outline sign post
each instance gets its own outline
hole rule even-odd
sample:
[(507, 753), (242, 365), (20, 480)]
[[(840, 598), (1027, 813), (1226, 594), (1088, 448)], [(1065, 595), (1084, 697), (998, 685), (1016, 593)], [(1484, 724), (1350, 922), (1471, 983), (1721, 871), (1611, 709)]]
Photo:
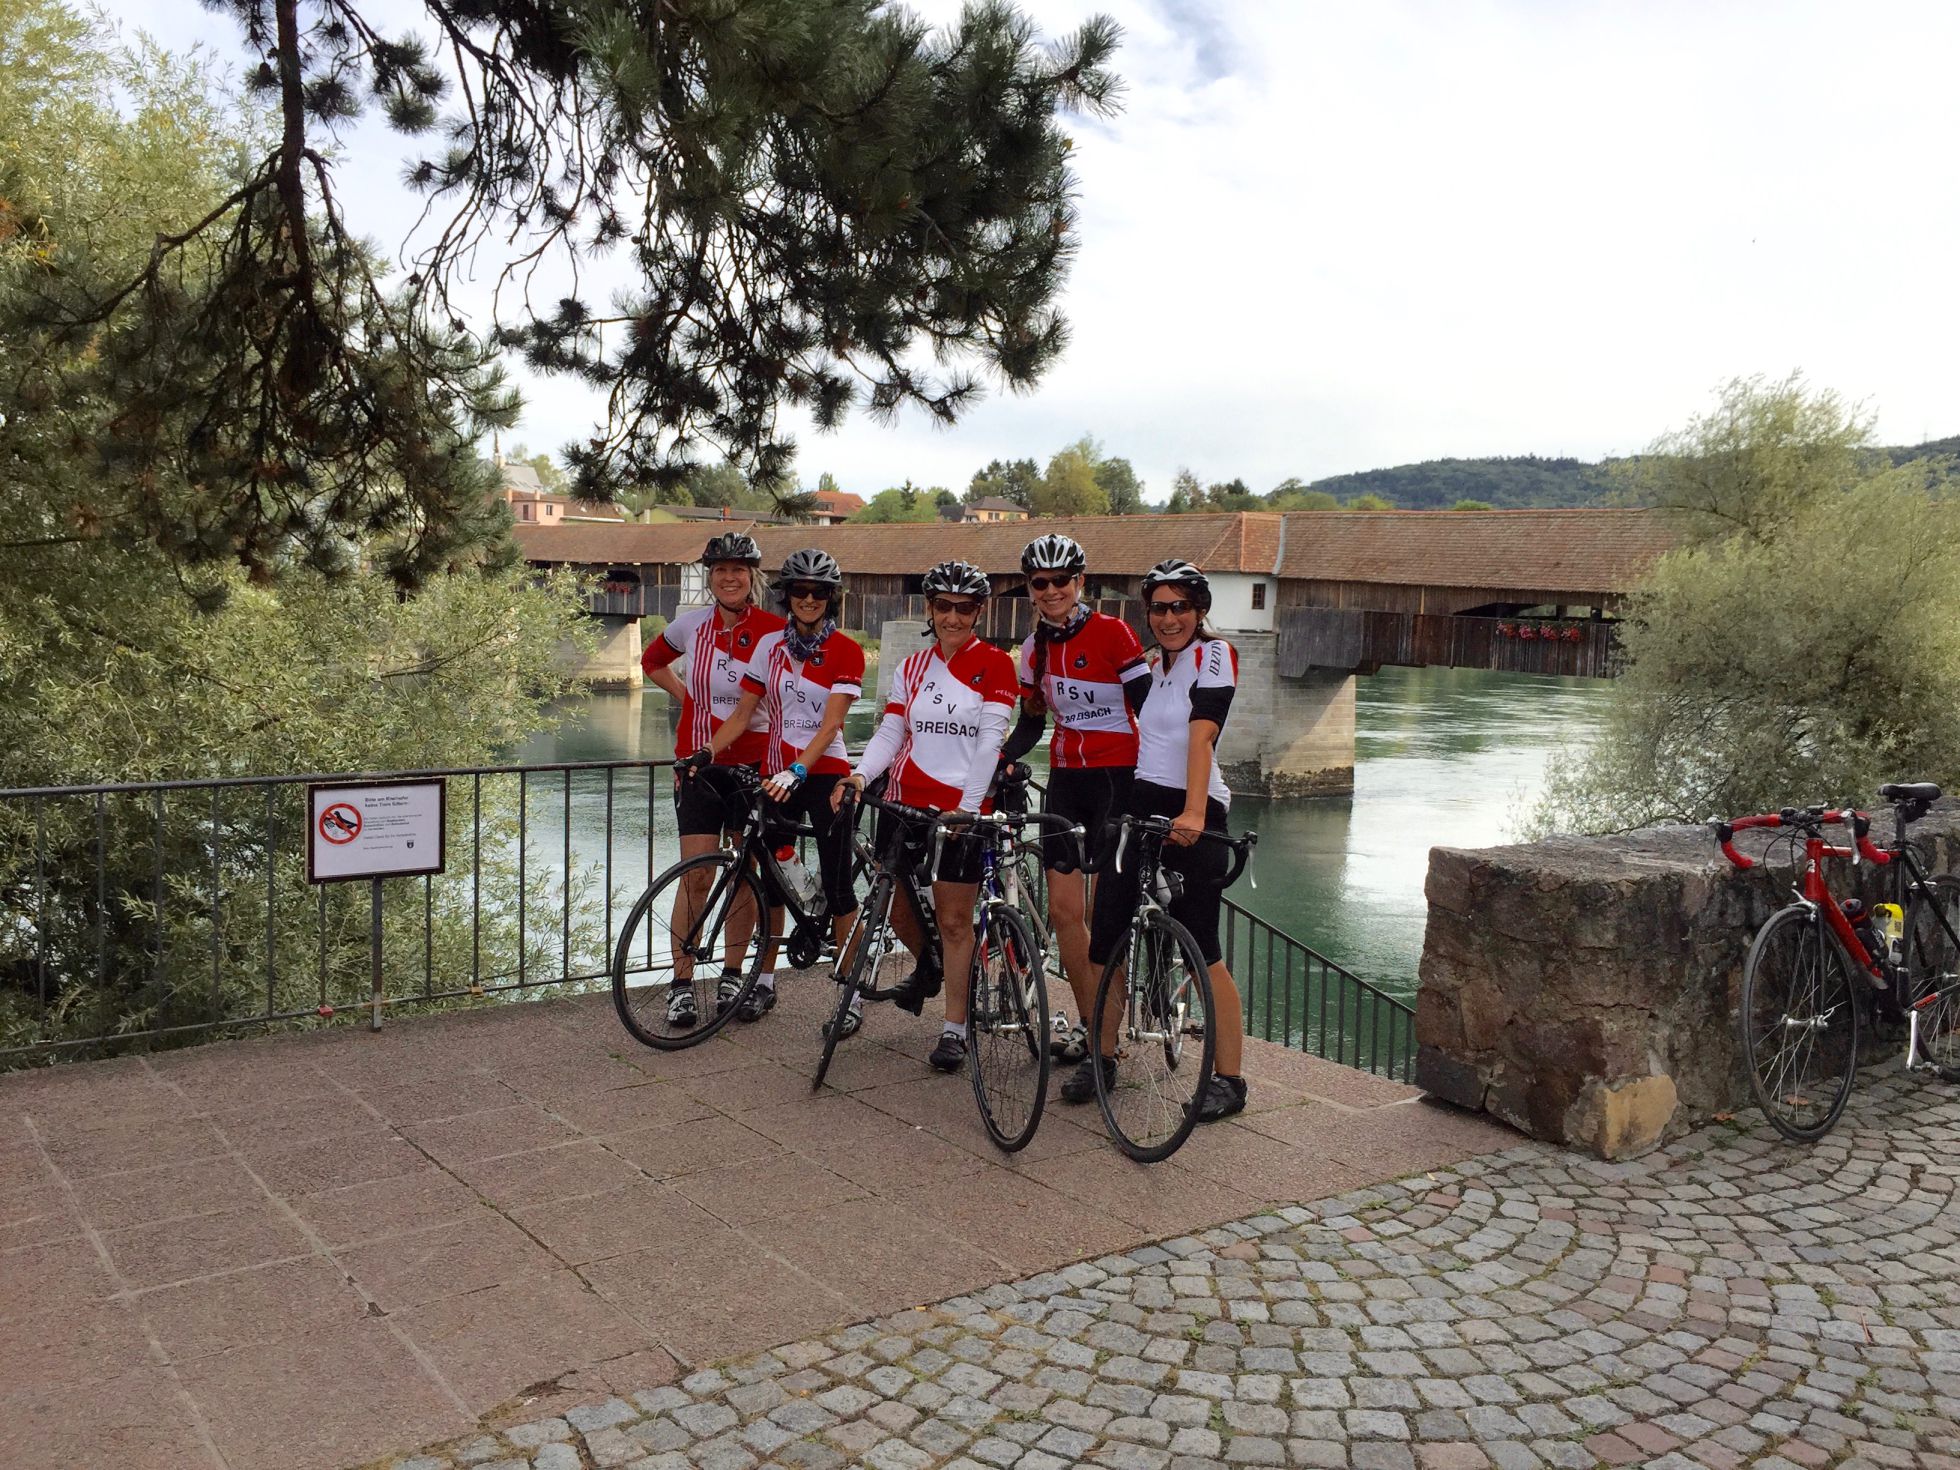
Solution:
[(307, 872), (309, 883), (367, 880), (371, 889), (370, 976), (371, 1029), (381, 1030), (383, 1003), (383, 879), (390, 877), (438, 874), (445, 869), (446, 783), (440, 778), (385, 782), (315, 784), (308, 787), (309, 834)]

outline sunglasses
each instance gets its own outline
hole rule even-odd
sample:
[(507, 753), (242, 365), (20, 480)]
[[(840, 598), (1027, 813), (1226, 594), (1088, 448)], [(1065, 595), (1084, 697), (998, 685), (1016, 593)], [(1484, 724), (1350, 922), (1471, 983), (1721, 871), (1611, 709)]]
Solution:
[(1035, 576), (1029, 578), (1028, 585), (1031, 590), (1039, 592), (1067, 586), (1075, 580), (1073, 575), (1057, 577), (1047, 577)]
[(931, 599), (930, 606), (934, 612), (965, 617), (972, 617), (977, 615), (981, 605), (977, 600), (941, 598)]
[(1151, 615), (1174, 616), (1182, 616), (1195, 610), (1195, 603), (1189, 600), (1177, 599), (1178, 600), (1161, 601), (1153, 600), (1146, 605)]
[(832, 590), (827, 586), (812, 584), (793, 584), (788, 589), (787, 595), (793, 599), (819, 599), (828, 600)]

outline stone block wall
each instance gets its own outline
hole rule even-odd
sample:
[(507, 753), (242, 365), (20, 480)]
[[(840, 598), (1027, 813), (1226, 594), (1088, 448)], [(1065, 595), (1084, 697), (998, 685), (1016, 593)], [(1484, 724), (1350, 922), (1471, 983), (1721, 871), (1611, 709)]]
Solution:
[[(1536, 1137), (1613, 1158), (1631, 1156), (1749, 1102), (1734, 1035), (1743, 960), (1757, 926), (1793, 896), (1787, 841), (1759, 831), (1741, 835), (1736, 846), (1762, 864), (1745, 874), (1725, 862), (1706, 828), (1672, 827), (1607, 838), (1556, 838), (1536, 843), (1475, 850), (1433, 848), (1426, 883), (1428, 919), (1417, 1002), (1417, 1083), (1439, 1098), (1492, 1115)], [(1960, 862), (1960, 803), (1948, 800), (1909, 830), (1928, 871), (1953, 871)], [(1854, 891), (1849, 864), (1831, 863), (1830, 885), (1841, 897)], [(1866, 866), (1857, 871), (1867, 901), (1883, 898), (1879, 870)], [(1875, 815), (1874, 841), (1889, 842), (1891, 817)]]
[(1239, 657), (1237, 694), (1220, 742), (1219, 757), (1225, 779), (1235, 792), (1280, 796), (1343, 795), (1353, 791), (1355, 719), (1355, 676), (1344, 670), (1311, 669), (1300, 678), (1281, 677), (1276, 668), (1277, 634), (1241, 631), (1229, 635)]

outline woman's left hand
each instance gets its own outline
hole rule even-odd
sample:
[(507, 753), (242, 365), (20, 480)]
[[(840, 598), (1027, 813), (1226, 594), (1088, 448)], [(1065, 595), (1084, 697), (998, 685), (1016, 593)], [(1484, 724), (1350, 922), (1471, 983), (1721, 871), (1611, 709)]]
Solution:
[(1180, 847), (1189, 847), (1195, 843), (1204, 829), (1204, 813), (1185, 811), (1177, 816), (1173, 821), (1168, 840), (1173, 844)]
[(800, 783), (791, 772), (785, 771), (779, 773), (764, 783), (764, 789), (771, 799), (779, 803), (788, 801)]

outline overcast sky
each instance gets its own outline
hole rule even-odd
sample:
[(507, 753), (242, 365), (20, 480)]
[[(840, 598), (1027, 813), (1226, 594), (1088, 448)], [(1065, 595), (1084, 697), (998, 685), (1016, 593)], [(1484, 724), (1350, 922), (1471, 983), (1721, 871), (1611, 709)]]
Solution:
[[(1795, 370), (1873, 408), (1887, 443), (1960, 433), (1956, 165), (1960, 7), (1950, 4), (1470, 0), (1348, 3), (1290, 0), (1043, 0), (1032, 12), (1053, 31), (1103, 9), (1123, 25), (1124, 111), (1112, 121), (1077, 123), (1082, 247), (1063, 302), (1075, 332), (1071, 353), (1030, 397), (993, 396), (950, 431), (910, 418), (889, 429), (855, 418), (836, 434), (799, 433), (801, 478), (826, 470), (864, 494), (905, 479), (959, 489), (993, 457), (1046, 457), (1086, 431), (1129, 459), (1160, 501), (1180, 465), (1211, 481), (1241, 476), (1253, 487), (1441, 456), (1539, 453), (1592, 458), (1634, 450), (1705, 406), (1728, 377)], [(380, 130), (360, 135), (340, 189), (361, 229), (396, 245), (413, 212), (397, 183), (401, 147)], [(226, 58), (238, 55), (230, 24), (188, 0), (110, 0), (110, 11), (176, 49), (203, 39)], [(598, 404), (567, 383), (529, 379), (522, 439), (538, 450), (584, 435)], [(914, 8), (941, 19), (958, 9), (937, 1)]]

